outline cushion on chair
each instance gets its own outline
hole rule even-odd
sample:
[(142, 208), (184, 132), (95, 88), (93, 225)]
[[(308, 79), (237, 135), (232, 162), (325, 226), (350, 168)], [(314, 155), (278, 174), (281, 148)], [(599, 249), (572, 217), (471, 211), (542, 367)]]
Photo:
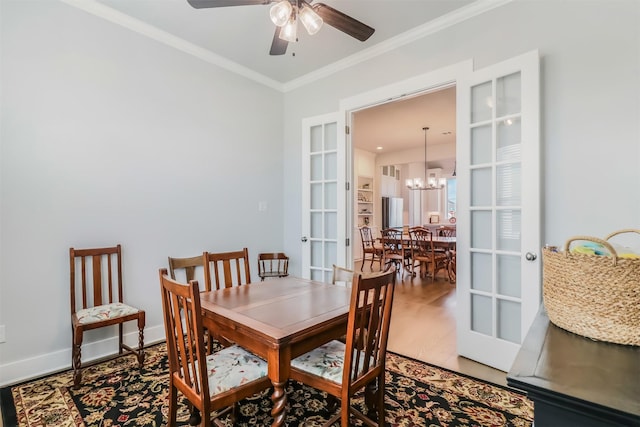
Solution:
[(115, 318), (122, 317), (139, 312), (140, 310), (122, 303), (113, 303), (79, 310), (76, 315), (80, 324), (88, 324)]
[(333, 340), (302, 355), (291, 361), (291, 366), (298, 369), (318, 376), (329, 380), (338, 384), (342, 383), (345, 349), (345, 344), (337, 340)]
[(266, 361), (237, 345), (233, 345), (207, 356), (207, 364), (209, 387), (211, 396), (227, 391), (238, 386), (258, 379), (267, 376), (268, 369)]

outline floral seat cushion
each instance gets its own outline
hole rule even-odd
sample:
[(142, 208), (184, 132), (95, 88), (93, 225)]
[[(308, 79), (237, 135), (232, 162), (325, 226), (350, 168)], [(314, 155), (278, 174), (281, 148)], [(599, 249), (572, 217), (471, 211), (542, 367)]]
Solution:
[(237, 345), (233, 345), (207, 356), (207, 366), (209, 386), (211, 396), (227, 391), (238, 386), (267, 376), (268, 369), (266, 361)]
[(122, 317), (139, 312), (139, 309), (138, 309), (119, 302), (110, 304), (103, 305), (82, 309), (76, 312), (76, 315), (80, 324), (88, 324), (103, 321), (110, 319)]
[(345, 344), (337, 340), (333, 340), (302, 355), (292, 360), (291, 365), (292, 367), (318, 376), (329, 380), (338, 384), (342, 383), (345, 349)]

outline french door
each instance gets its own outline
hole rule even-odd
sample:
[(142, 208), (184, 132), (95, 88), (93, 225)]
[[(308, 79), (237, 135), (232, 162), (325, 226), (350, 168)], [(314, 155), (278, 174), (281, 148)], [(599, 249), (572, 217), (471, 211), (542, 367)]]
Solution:
[(338, 138), (338, 129), (344, 129), (344, 120), (339, 120), (340, 115), (336, 113), (305, 119), (302, 124), (303, 141), (302, 154), (302, 198), (303, 202), (302, 213), (302, 277), (320, 281), (331, 282), (332, 264), (346, 266), (346, 197), (345, 178), (346, 172), (344, 138)]
[(458, 265), (457, 301), (459, 313), (457, 325), (458, 354), (508, 372), (540, 305), (541, 286), (540, 249), (539, 61), (538, 52), (534, 51), (468, 74), (457, 82), (458, 117), (457, 146), (458, 178)]

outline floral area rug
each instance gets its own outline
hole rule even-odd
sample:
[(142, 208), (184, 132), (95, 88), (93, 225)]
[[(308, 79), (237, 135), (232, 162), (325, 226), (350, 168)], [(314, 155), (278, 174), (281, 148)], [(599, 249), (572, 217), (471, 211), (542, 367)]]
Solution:
[[(165, 344), (160, 344), (147, 348), (144, 368), (139, 370), (134, 356), (124, 356), (88, 367), (83, 372), (83, 387), (72, 389), (72, 371), (67, 371), (0, 390), (4, 427), (59, 427), (66, 426), (109, 427), (166, 426), (168, 409), (168, 366)], [(398, 355), (388, 354), (385, 392), (386, 424), (393, 427), (472, 426), (532, 426), (533, 403), (524, 396), (501, 387), (486, 383)], [(319, 426), (332, 415), (327, 408), (326, 394), (290, 380), (287, 390), (287, 426)], [(234, 426), (267, 426), (272, 424), (270, 390), (240, 402), (241, 415)], [(179, 392), (178, 427), (187, 427), (189, 416), (185, 401)], [(364, 406), (363, 399), (356, 398), (354, 404)], [(229, 418), (220, 420), (228, 426), (233, 426)]]

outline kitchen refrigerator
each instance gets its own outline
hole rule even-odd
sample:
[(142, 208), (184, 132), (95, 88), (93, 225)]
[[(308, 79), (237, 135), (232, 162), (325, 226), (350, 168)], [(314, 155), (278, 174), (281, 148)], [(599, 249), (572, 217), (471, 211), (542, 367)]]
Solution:
[(382, 229), (398, 227), (403, 227), (403, 198), (393, 197), (382, 197)]

